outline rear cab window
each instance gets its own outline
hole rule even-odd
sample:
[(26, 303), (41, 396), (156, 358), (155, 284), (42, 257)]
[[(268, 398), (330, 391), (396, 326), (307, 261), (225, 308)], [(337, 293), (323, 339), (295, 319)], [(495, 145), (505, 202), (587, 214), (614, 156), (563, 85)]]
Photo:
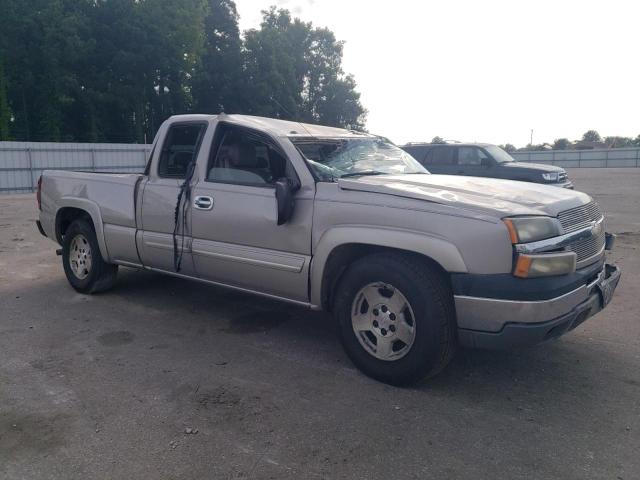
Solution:
[(159, 177), (164, 178), (171, 178), (182, 179), (186, 178), (186, 174), (190, 163), (196, 161), (198, 152), (206, 127), (206, 123), (199, 122), (193, 123), (175, 124), (171, 125), (165, 139), (160, 155), (157, 172)]
[(430, 150), (427, 154), (426, 159), (426, 164), (439, 165), (450, 165), (454, 164), (454, 147), (445, 146), (443, 147), (435, 147)]

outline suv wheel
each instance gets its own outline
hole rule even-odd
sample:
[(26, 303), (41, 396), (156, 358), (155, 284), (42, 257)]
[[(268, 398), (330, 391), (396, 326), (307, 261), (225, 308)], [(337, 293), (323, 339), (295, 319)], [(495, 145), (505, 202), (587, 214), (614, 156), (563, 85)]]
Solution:
[(334, 310), (339, 324), (341, 340), (348, 355), (357, 367), (366, 374), (383, 382), (398, 385), (413, 383), (421, 379), (433, 376), (442, 370), (452, 358), (456, 346), (455, 321), (452, 305), (453, 298), (445, 278), (434, 268), (401, 254), (372, 254), (359, 260), (350, 266), (339, 283), (335, 297)]
[(68, 228), (63, 237), (63, 251), (62, 258), (64, 270), (67, 278), (72, 287), (80, 293), (93, 293), (109, 289), (115, 284), (118, 266), (104, 262), (100, 252), (95, 232), (91, 224), (85, 220), (80, 219), (74, 221)]

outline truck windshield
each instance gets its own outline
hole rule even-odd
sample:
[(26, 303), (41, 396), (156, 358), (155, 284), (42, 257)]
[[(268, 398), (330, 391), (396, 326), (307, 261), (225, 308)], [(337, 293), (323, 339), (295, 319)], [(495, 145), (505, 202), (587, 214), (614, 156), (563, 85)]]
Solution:
[(485, 147), (486, 151), (495, 159), (497, 163), (503, 163), (514, 162), (515, 160), (511, 155), (504, 150), (496, 146), (491, 145)]
[(307, 138), (301, 139), (289, 138), (304, 156), (318, 179), (322, 181), (332, 181), (343, 176), (352, 177), (368, 175), (391, 174), (428, 174), (429, 172), (411, 156), (385, 139), (378, 137), (367, 137), (363, 138)]

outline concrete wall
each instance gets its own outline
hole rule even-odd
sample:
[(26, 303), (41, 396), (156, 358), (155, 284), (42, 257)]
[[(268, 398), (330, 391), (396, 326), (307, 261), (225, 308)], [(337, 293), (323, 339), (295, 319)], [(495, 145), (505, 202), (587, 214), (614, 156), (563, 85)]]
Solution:
[(67, 143), (29, 142), (0, 142), (0, 193), (16, 193), (34, 191), (38, 178), (44, 169), (76, 170), (106, 172), (140, 172), (144, 169), (152, 145), (126, 144), (89, 144)]
[(578, 150), (556, 150), (536, 152), (515, 152), (511, 154), (517, 161), (557, 165), (566, 168), (589, 168), (594, 167), (598, 168), (633, 167), (640, 167), (640, 148), (620, 148), (618, 149)]
[[(112, 144), (25, 142), (0, 142), (0, 193), (16, 193), (34, 191), (38, 179), (43, 169), (57, 169), (111, 172), (142, 172), (151, 149), (151, 145), (133, 144)], [(603, 167), (640, 167), (640, 148), (622, 148), (616, 149), (569, 151), (517, 152), (511, 154), (519, 161), (558, 165), (566, 168)]]

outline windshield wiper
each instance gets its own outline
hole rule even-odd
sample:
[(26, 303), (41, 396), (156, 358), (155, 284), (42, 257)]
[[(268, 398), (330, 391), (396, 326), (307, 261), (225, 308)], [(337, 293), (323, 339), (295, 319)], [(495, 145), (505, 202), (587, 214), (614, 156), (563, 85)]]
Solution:
[(347, 173), (340, 176), (339, 178), (343, 178), (359, 176), (364, 176), (383, 175), (388, 173), (384, 172), (372, 170), (362, 170), (364, 171), (357, 172)]

